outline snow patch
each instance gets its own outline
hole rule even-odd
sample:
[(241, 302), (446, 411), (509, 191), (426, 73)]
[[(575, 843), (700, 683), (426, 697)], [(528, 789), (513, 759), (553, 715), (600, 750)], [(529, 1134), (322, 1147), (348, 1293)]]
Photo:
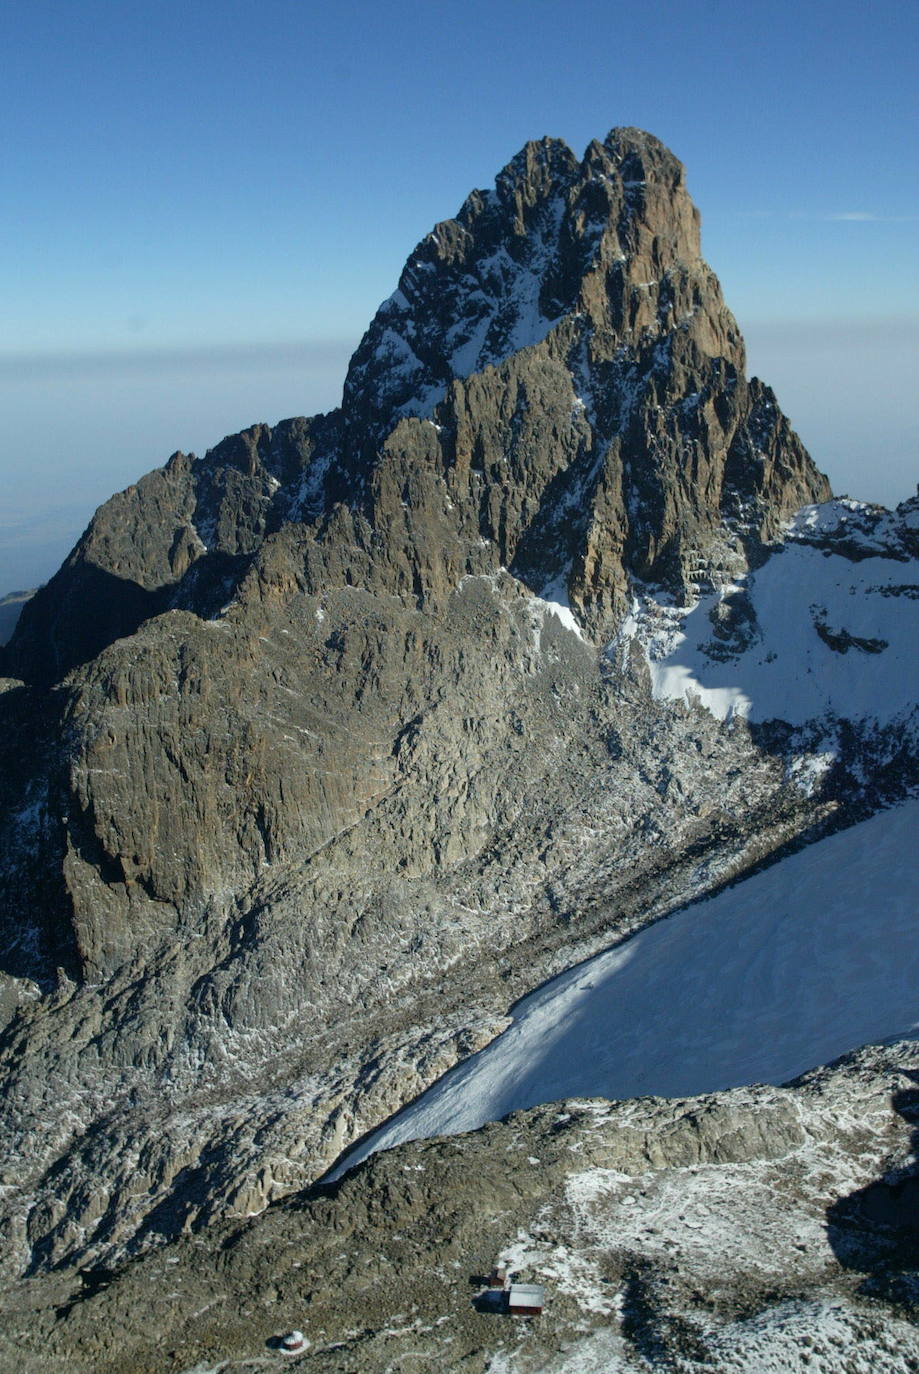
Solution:
[[(699, 704), (723, 721), (739, 716), (758, 722), (779, 719), (797, 725), (825, 718), (874, 721), (884, 726), (907, 719), (917, 708), (916, 684), (919, 679), (919, 595), (911, 595), (919, 579), (918, 563), (874, 554), (852, 559), (843, 552), (794, 541), (772, 555), (762, 567), (681, 607), (664, 593), (637, 585), (630, 612), (609, 650), (614, 655), (636, 640), (647, 659), (653, 696), (658, 700)], [(800, 529), (836, 530), (846, 513), (813, 506), (800, 514)]]
[(838, 757), (837, 751), (830, 747), (820, 751), (798, 755), (791, 759), (786, 768), (786, 775), (806, 797), (812, 797), (819, 789), (821, 784), (836, 762)]
[(586, 643), (583, 631), (572, 610), (567, 591), (567, 582), (564, 575), (560, 575), (542, 588), (542, 593), (533, 599), (541, 607), (543, 616), (554, 615), (562, 626)]
[(457, 1065), (410, 1106), (345, 1157), (332, 1176), (337, 1177), (375, 1151), (412, 1139), (471, 1130), (516, 1110), (577, 1095), (622, 1099), (646, 1095), (687, 1096), (759, 1082), (780, 1083), (863, 1044), (919, 1029), (919, 961), (914, 933), (919, 881), (914, 855), (919, 823), (919, 801), (911, 801), (825, 839), (709, 899), (686, 908), (546, 984), (516, 1006), (512, 1025), (478, 1054)]

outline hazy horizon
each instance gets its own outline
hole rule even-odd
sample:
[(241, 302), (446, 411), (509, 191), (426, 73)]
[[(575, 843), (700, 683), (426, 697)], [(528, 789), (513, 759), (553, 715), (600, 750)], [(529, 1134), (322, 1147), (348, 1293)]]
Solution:
[[(102, 502), (165, 461), (177, 449), (201, 455), (225, 436), (260, 421), (273, 424), (292, 415), (316, 413), (336, 407), (355, 339), (268, 346), (144, 350), (0, 359), (0, 400), (6, 420), (7, 441), (20, 460), (7, 476), (5, 508), (0, 513), (0, 595), (41, 584), (52, 576)], [(748, 371), (773, 387), (782, 408), (837, 493), (892, 506), (914, 494), (919, 473), (919, 427), (913, 402), (919, 353), (919, 320), (752, 321), (741, 327), (748, 346)]]

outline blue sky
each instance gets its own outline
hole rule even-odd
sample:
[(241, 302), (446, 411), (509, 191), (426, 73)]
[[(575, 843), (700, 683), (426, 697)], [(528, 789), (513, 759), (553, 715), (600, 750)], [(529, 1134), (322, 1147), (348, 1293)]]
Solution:
[(914, 490), (919, 433), (913, 411), (919, 355), (919, 147), (916, 86), (919, 6), (776, 1), (747, 8), (717, 0), (635, 6), (594, 0), (525, 0), (317, 5), (308, 0), (159, 0), (9, 0), (0, 19), (5, 60), (0, 220), (0, 395), (8, 445), (0, 458), (7, 502), (0, 509), (0, 589), (45, 576), (99, 501), (181, 447), (199, 451), (245, 423), (327, 408), (338, 401), (346, 357), (416, 241), (494, 174), (526, 140), (549, 132), (578, 150), (617, 123), (652, 129), (682, 158), (703, 217), (703, 248), (748, 339), (752, 369), (763, 374), (837, 488), (891, 503)]

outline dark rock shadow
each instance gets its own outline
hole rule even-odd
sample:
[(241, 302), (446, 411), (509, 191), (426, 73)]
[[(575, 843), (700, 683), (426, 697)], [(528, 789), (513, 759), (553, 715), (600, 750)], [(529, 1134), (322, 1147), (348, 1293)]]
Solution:
[(505, 1314), (508, 1309), (508, 1293), (502, 1289), (486, 1288), (472, 1299), (472, 1306), (479, 1313), (497, 1315)]
[[(843, 1266), (866, 1275), (858, 1290), (865, 1295), (908, 1306), (919, 1307), (919, 1160), (899, 1169), (836, 1201), (827, 1211), (827, 1236), (836, 1257)], [(892, 1103), (896, 1111), (914, 1128), (911, 1143), (914, 1154), (919, 1150), (919, 1086), (893, 1093)], [(911, 1071), (908, 1076), (919, 1085), (919, 1072)]]
[(648, 1368), (669, 1370), (677, 1367), (676, 1358), (688, 1358), (697, 1366), (714, 1369), (711, 1352), (707, 1346), (696, 1322), (673, 1309), (675, 1271), (670, 1265), (637, 1257), (623, 1275), (622, 1294), (622, 1334)]
[(101, 1266), (89, 1266), (78, 1270), (80, 1286), (70, 1298), (55, 1309), (55, 1320), (61, 1322), (83, 1301), (91, 1299), (108, 1288), (119, 1277), (119, 1270)]
[[(19, 684), (0, 693), (0, 971), (16, 978), (31, 978), (47, 993), (58, 984), (58, 969), (73, 981), (80, 977), (80, 960), (72, 925), (72, 903), (62, 874), (67, 832), (62, 818), (67, 812), (66, 762), (60, 760), (60, 738), (67, 706), (66, 693), (58, 690), (45, 693)], [(17, 997), (0, 998), (0, 1024), (5, 1024), (20, 1004)]]
[(151, 589), (73, 556), (24, 607), (14, 633), (0, 660), (3, 673), (40, 686), (50, 687), (77, 666), (94, 659), (115, 640), (132, 636), (145, 621), (172, 608), (191, 609), (204, 620), (216, 613), (233, 593), (251, 562), (251, 556), (235, 556), (216, 551), (201, 556), (180, 579)]

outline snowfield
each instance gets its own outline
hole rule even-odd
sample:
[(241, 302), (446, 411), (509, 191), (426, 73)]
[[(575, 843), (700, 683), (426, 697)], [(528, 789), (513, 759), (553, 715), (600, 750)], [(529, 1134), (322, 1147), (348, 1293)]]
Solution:
[[(637, 639), (647, 657), (653, 694), (657, 700), (697, 701), (722, 720), (738, 715), (760, 722), (777, 718), (799, 726), (816, 719), (871, 720), (885, 726), (916, 711), (916, 685), (919, 674), (919, 563), (892, 540), (886, 547), (858, 526), (866, 510), (854, 502), (836, 501), (804, 509), (788, 529), (788, 542), (746, 577), (707, 594), (690, 606), (679, 606), (651, 589), (637, 588), (631, 613), (611, 650), (615, 652)], [(901, 517), (904, 527), (912, 517), (911, 511)]]
[(413, 1139), (470, 1130), (513, 1111), (572, 1096), (621, 1099), (645, 1095), (688, 1096), (759, 1082), (778, 1084), (867, 1042), (915, 1033), (919, 1027), (919, 954), (916, 937), (919, 879), (915, 855), (919, 824), (919, 800), (913, 800), (823, 840), (711, 898), (687, 907), (538, 989), (515, 1007), (512, 1025), (481, 1052), (457, 1066), (343, 1159), (331, 1177), (337, 1177), (373, 1152)]

